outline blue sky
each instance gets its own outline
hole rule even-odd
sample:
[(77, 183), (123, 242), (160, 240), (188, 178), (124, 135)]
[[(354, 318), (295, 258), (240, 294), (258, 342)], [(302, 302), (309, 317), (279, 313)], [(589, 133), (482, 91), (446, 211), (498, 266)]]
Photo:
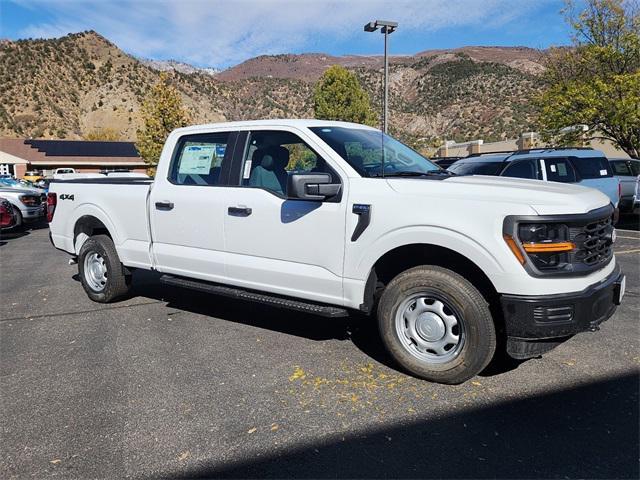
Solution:
[(0, 37), (8, 39), (53, 37), (90, 29), (97, 31), (131, 54), (154, 59), (174, 59), (200, 66), (224, 68), (261, 54), (321, 52), (337, 55), (350, 54), (379, 54), (383, 45), (379, 34), (363, 33), (363, 26), (367, 21), (379, 18), (399, 21), (399, 29), (391, 37), (391, 54), (410, 54), (429, 49), (458, 47), (468, 45), (518, 45), (540, 48), (570, 43), (569, 31), (560, 12), (563, 6), (562, 0), (111, 0), (0, 0)]

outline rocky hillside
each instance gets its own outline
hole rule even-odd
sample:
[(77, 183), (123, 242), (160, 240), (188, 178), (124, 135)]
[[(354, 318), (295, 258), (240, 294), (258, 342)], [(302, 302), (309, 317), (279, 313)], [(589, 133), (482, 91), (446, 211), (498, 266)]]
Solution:
[[(283, 117), (309, 117), (313, 115), (311, 100), (314, 82), (328, 66), (338, 63), (356, 72), (379, 109), (382, 65), (381, 57), (344, 56), (337, 57), (321, 54), (260, 56), (217, 74), (176, 63), (141, 61), (127, 54), (96, 32), (85, 32), (49, 40), (0, 41), (0, 135), (52, 138), (82, 138), (93, 131), (106, 128), (117, 131), (123, 139), (135, 139), (135, 133), (140, 124), (140, 106), (149, 87), (157, 81), (160, 70), (166, 71), (182, 95), (194, 123), (230, 120)], [(436, 139), (464, 140), (481, 137), (488, 140), (510, 137), (530, 128), (534, 118), (529, 99), (539, 86), (538, 75), (542, 69), (539, 51), (523, 48), (487, 47), (468, 47), (450, 51), (426, 51), (413, 56), (393, 57), (391, 61), (391, 123), (394, 133), (415, 144)]]

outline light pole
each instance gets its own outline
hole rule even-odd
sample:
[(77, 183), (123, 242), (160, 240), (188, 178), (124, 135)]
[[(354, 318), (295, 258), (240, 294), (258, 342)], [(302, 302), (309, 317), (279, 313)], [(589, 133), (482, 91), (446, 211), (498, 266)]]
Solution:
[(387, 133), (388, 121), (388, 35), (394, 32), (398, 28), (398, 23), (396, 22), (380, 20), (376, 20), (366, 24), (364, 27), (364, 31), (369, 32), (374, 32), (379, 28), (381, 28), (381, 33), (384, 34), (384, 85), (383, 108), (383, 132)]

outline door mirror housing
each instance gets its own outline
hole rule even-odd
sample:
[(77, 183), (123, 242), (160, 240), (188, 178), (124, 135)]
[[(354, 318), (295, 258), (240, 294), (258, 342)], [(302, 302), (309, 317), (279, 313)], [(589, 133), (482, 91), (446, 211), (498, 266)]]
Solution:
[(331, 175), (327, 173), (292, 173), (288, 176), (287, 185), (287, 198), (293, 200), (300, 200), (323, 201), (335, 196), (339, 194), (341, 189), (341, 184), (337, 183), (331, 183)]

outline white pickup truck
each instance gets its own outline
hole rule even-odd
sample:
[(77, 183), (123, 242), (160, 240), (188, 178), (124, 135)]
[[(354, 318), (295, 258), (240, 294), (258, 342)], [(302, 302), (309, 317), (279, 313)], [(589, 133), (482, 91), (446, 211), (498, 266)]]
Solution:
[(334, 317), (356, 310), (375, 315), (385, 347), (404, 369), (422, 378), (443, 383), (461, 383), (483, 370), (499, 348), (518, 360), (540, 355), (578, 332), (593, 331), (614, 313), (624, 294), (624, 278), (612, 252), (616, 233), (611, 223), (614, 208), (604, 193), (584, 187), (531, 180), (481, 176), (460, 177), (447, 173), (411, 149), (374, 128), (348, 123), (313, 120), (266, 120), (204, 125), (178, 129), (170, 134), (163, 149), (154, 180), (121, 178), (83, 179), (51, 182), (48, 201), (51, 242), (77, 259), (80, 279), (91, 300), (107, 303), (127, 294), (133, 269), (157, 270), (167, 286), (189, 288)]

